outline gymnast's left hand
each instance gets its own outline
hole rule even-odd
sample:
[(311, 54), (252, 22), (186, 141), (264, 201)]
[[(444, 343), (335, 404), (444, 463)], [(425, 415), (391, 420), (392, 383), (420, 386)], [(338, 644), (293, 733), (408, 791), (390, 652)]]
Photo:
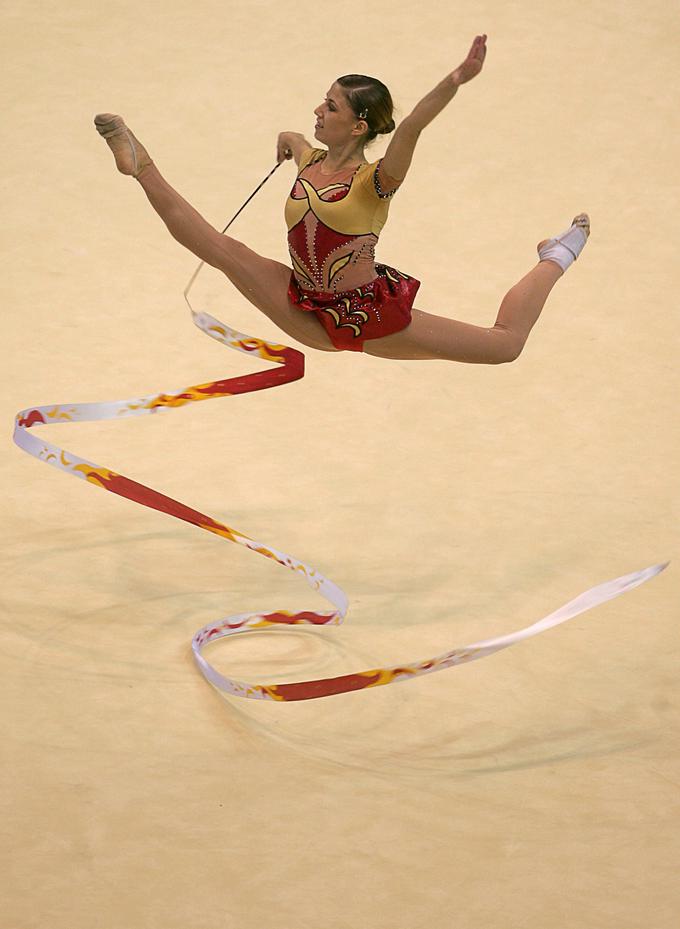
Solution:
[(486, 45), (487, 35), (476, 36), (465, 60), (456, 70), (452, 72), (451, 77), (456, 86), (463, 84), (471, 80), (481, 72), (484, 62), (486, 54)]

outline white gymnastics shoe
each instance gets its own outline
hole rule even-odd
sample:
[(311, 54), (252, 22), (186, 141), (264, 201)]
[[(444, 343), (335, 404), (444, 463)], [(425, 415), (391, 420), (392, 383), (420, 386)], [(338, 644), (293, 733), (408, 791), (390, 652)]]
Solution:
[(590, 221), (587, 213), (581, 213), (574, 218), (569, 229), (554, 238), (543, 240), (537, 247), (538, 254), (541, 261), (548, 260), (555, 262), (564, 272), (576, 259), (585, 245), (590, 233)]

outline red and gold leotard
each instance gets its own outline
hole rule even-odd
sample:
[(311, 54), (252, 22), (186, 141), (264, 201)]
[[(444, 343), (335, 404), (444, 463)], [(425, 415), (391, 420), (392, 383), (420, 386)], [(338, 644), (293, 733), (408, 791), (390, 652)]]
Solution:
[(327, 152), (323, 149), (309, 149), (301, 156), (297, 179), (286, 202), (285, 215), (288, 231), (288, 245), (294, 272), (301, 288), (325, 293), (342, 291), (367, 282), (375, 277), (374, 250), (379, 235), (387, 219), (390, 195), (381, 194), (374, 183), (379, 162), (342, 169), (334, 174), (324, 174), (322, 168)]
[(298, 174), (285, 206), (289, 250), (293, 269), (289, 297), (301, 309), (315, 311), (336, 348), (360, 350), (366, 338), (379, 338), (404, 328), (409, 324), (411, 307), (419, 282), (389, 267), (375, 264), (375, 245), (387, 218), (390, 199), (397, 189), (383, 193), (378, 177), (379, 162), (363, 164), (328, 175), (320, 171), (327, 154), (326, 149), (308, 149), (301, 156)]

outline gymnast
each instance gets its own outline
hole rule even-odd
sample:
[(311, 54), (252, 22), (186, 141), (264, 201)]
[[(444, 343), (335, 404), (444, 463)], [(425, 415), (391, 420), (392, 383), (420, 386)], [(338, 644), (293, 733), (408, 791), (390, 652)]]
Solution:
[[(539, 262), (504, 296), (493, 327), (482, 327), (427, 313), (412, 306), (420, 282), (392, 267), (374, 262), (375, 245), (387, 218), (390, 199), (406, 178), (420, 134), (456, 95), (458, 88), (481, 73), (486, 54), (486, 35), (476, 36), (465, 61), (421, 100), (395, 130), (391, 93), (379, 80), (362, 75), (338, 77), (317, 109), (314, 136), (325, 148), (312, 146), (299, 132), (281, 132), (277, 140), (277, 164), (294, 157), (299, 171), (285, 205), (291, 267), (258, 255), (242, 243), (216, 230), (165, 181), (147, 152), (118, 115), (102, 114), (95, 117), (96, 128), (112, 149), (119, 172), (135, 177), (174, 238), (203, 261), (223, 272), (237, 289), (289, 336), (309, 347), (325, 351), (354, 350), (385, 358), (406, 360), (437, 359), (494, 365), (517, 359), (554, 285), (580, 253), (591, 231), (587, 213), (578, 214), (567, 231), (537, 244)], [(364, 150), (377, 136), (395, 131), (383, 158), (368, 163)]]

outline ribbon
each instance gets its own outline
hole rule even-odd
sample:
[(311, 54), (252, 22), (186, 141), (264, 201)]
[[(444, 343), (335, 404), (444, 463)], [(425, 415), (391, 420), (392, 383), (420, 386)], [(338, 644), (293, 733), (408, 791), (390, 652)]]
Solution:
[(193, 386), (177, 391), (112, 402), (64, 404), (27, 408), (16, 415), (13, 439), (18, 446), (36, 458), (106, 490), (189, 523), (253, 551), (303, 576), (308, 585), (325, 597), (335, 608), (330, 612), (284, 611), (233, 615), (199, 629), (191, 639), (195, 662), (206, 680), (224, 693), (246, 698), (291, 701), (313, 699), (400, 682), (483, 658), (564, 622), (643, 583), (665, 570), (669, 561), (596, 585), (534, 624), (513, 633), (467, 645), (429, 659), (389, 668), (380, 668), (329, 678), (292, 683), (252, 684), (223, 676), (202, 654), (204, 647), (222, 637), (284, 625), (339, 625), (348, 611), (348, 597), (337, 585), (310, 566), (146, 486), (43, 441), (28, 431), (37, 425), (117, 419), (129, 416), (150, 415), (196, 402), (266, 389), (303, 378), (305, 356), (297, 350), (239, 333), (208, 314), (192, 310), (187, 294), (203, 264), (199, 266), (184, 292), (195, 325), (205, 333), (231, 349), (250, 354), (282, 367)]
[(457, 648), (434, 658), (389, 668), (379, 668), (331, 678), (301, 682), (259, 685), (235, 680), (219, 673), (201, 653), (206, 645), (222, 637), (282, 625), (332, 625), (341, 623), (348, 610), (348, 598), (338, 586), (310, 566), (146, 486), (43, 441), (28, 431), (36, 425), (103, 420), (154, 414), (191, 403), (265, 389), (304, 377), (304, 356), (300, 351), (238, 333), (208, 314), (191, 310), (194, 323), (205, 333), (230, 348), (276, 363), (282, 367), (140, 398), (104, 403), (79, 403), (29, 408), (17, 413), (13, 438), (18, 447), (44, 462), (109, 491), (192, 524), (252, 550), (301, 575), (312, 588), (324, 596), (336, 609), (328, 612), (291, 612), (249, 613), (231, 616), (197, 630), (192, 640), (193, 657), (206, 680), (225, 693), (247, 698), (293, 701), (319, 698), (398, 682), (480, 659), (568, 620), (649, 580), (667, 567), (667, 561), (595, 586), (534, 624), (516, 632)]

